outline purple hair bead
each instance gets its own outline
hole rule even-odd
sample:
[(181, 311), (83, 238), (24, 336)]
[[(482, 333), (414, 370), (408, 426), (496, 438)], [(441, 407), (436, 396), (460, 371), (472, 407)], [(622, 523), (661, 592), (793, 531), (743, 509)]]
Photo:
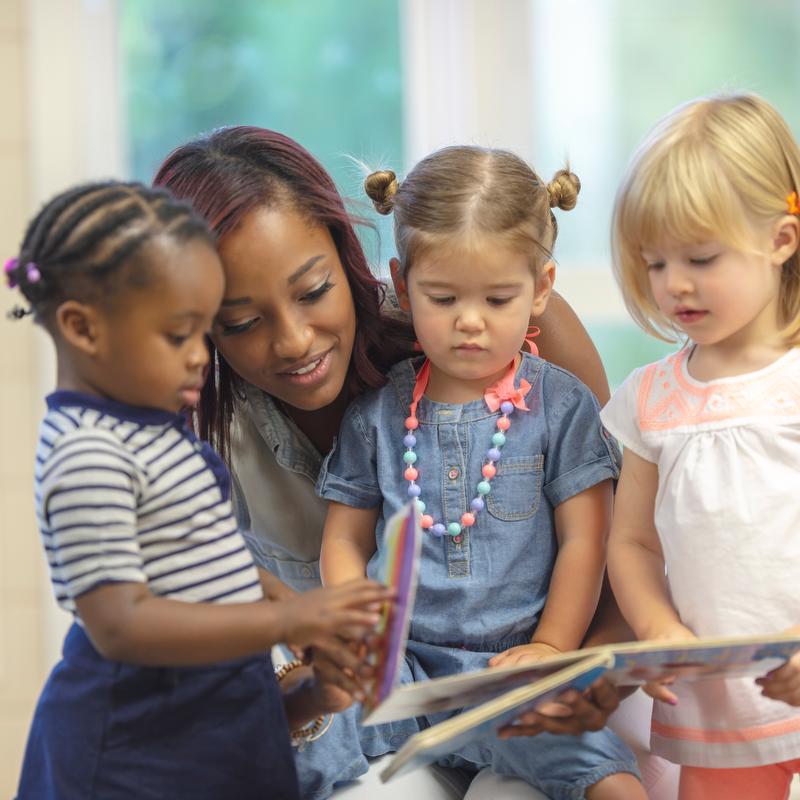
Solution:
[(27, 280), (31, 283), (37, 283), (41, 278), (41, 274), (39, 270), (34, 262), (29, 262), (25, 268)]
[(4, 265), (4, 272), (7, 281), (8, 287), (14, 289), (17, 285), (17, 281), (10, 274), (17, 268), (19, 263), (17, 258), (9, 258)]

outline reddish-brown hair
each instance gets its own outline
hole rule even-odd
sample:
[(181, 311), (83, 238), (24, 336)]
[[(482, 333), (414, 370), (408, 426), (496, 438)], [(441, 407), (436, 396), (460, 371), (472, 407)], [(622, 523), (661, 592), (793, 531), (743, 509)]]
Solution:
[[(206, 221), (219, 240), (236, 228), (248, 213), (259, 207), (288, 207), (302, 214), (312, 223), (325, 226), (331, 234), (349, 283), (356, 312), (356, 333), (348, 377), (348, 388), (352, 395), (385, 383), (385, 372), (392, 363), (409, 354), (413, 335), (409, 325), (380, 313), (385, 287), (372, 274), (354, 228), (354, 223), (331, 177), (317, 160), (295, 141), (279, 133), (258, 127), (236, 126), (218, 130), (182, 145), (167, 157), (156, 174), (153, 184), (167, 188), (178, 198), (188, 201)], [(237, 383), (241, 380), (211, 343), (212, 371), (203, 389), (197, 415), (198, 432), (227, 458), (229, 451), (229, 434)]]

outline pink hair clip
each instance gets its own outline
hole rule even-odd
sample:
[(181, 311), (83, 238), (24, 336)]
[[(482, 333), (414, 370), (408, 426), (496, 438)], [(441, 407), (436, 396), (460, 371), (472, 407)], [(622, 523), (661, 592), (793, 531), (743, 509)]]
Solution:
[(28, 262), (25, 267), (26, 275), (27, 279), (29, 283), (37, 283), (41, 278), (41, 274), (39, 270), (34, 262)]
[(11, 273), (17, 269), (19, 263), (17, 258), (9, 258), (4, 265), (4, 274), (5, 274), (8, 287), (12, 289), (17, 286), (17, 281), (12, 277)]

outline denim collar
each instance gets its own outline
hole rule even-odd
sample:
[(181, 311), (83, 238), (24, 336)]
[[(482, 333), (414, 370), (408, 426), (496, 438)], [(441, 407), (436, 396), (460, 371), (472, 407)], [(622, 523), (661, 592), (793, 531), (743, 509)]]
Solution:
[(321, 467), (323, 457), (296, 424), (280, 410), (274, 399), (269, 395), (251, 384), (244, 383), (244, 397), (238, 409), (238, 413), (247, 414), (265, 443), (274, 454), (278, 464), (287, 470), (304, 475), (315, 483)]

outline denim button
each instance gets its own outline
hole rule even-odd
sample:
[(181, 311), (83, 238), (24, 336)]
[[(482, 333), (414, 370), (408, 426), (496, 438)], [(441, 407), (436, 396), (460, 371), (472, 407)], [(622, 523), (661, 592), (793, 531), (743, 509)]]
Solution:
[(451, 480), (455, 480), (459, 475), (459, 470), (454, 467), (449, 470), (448, 475), (448, 476)]
[(303, 577), (307, 577), (305, 578), (311, 577), (312, 573), (312, 569), (309, 566), (305, 565), (301, 568), (301, 573)]

